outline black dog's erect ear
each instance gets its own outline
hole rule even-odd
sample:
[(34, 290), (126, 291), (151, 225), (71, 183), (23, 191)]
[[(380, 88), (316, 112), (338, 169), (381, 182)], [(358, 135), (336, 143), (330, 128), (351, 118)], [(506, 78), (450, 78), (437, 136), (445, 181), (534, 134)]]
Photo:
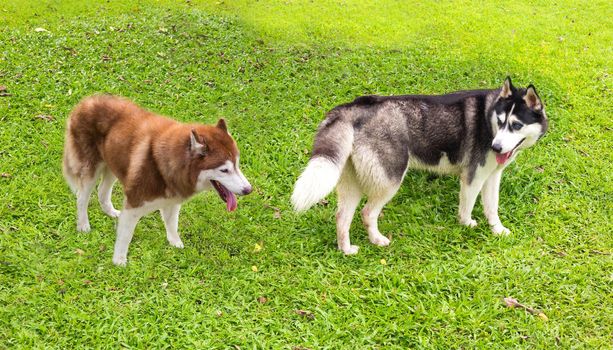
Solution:
[(202, 143), (198, 141), (199, 137), (195, 130), (196, 129), (192, 129), (190, 135), (190, 149), (192, 153), (200, 155), (204, 155), (206, 152), (207, 147), (205, 143)]
[(529, 108), (539, 111), (543, 109), (543, 106), (541, 101), (536, 91), (535, 87), (531, 84), (527, 88), (525, 96), (523, 98)]
[(222, 118), (220, 118), (216, 126), (216, 127), (221, 129), (226, 132), (227, 132), (227, 128), (225, 120)]
[(501, 89), (500, 96), (502, 98), (507, 98), (512, 95), (512, 94), (515, 89), (512, 84), (510, 76), (507, 76), (505, 80)]

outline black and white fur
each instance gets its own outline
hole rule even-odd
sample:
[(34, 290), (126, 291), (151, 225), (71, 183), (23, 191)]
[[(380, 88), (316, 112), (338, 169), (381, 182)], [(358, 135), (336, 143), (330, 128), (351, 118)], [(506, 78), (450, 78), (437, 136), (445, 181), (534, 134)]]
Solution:
[(531, 146), (545, 133), (548, 124), (543, 105), (533, 85), (523, 89), (515, 88), (508, 77), (500, 89), (462, 91), (444, 95), (366, 96), (332, 109), (320, 125), (315, 140), (312, 156), (306, 168), (297, 181), (291, 199), (295, 210), (300, 212), (306, 210), (330, 193), (336, 187), (338, 195), (338, 210), (336, 215), (338, 248), (346, 254), (357, 254), (358, 247), (350, 244), (349, 229), (356, 209), (362, 196), (366, 195), (367, 201), (361, 213), (370, 240), (374, 245), (387, 246), (391, 241), (378, 231), (377, 220), (383, 207), (397, 192), (408, 169), (414, 168), (459, 175), (461, 182), (459, 213), (459, 223), (474, 228), (477, 224), (471, 215), (477, 196), (481, 193), (485, 214), (494, 235), (507, 235), (510, 231), (502, 225), (498, 215), (499, 189), (502, 171), (513, 160), (518, 152)]

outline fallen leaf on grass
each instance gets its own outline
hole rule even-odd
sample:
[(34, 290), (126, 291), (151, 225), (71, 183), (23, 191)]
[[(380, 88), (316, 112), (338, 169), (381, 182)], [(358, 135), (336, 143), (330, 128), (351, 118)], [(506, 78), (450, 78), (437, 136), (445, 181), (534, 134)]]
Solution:
[(269, 300), (265, 297), (263, 296), (259, 296), (261, 297), (258, 297), (257, 301), (262, 304), (266, 303)]
[(590, 250), (589, 252), (590, 254), (599, 255), (610, 255), (613, 253), (607, 252), (605, 252), (597, 250)]
[(254, 272), (258, 272), (258, 270), (257, 266), (253, 265), (251, 268), (252, 271)]
[(0, 92), (5, 92), (7, 89), (7, 87), (3, 85), (0, 85)]
[(82, 282), (86, 285), (89, 285), (93, 282), (90, 280), (85, 280)]
[(380, 262), (382, 265), (387, 265), (386, 259), (381, 259)]
[(267, 204), (262, 205), (266, 208), (272, 209), (274, 211), (273, 214), (273, 218), (278, 219), (282, 218), (281, 217), (281, 211), (279, 208), (271, 206)]
[(82, 256), (84, 253), (85, 252), (81, 249), (77, 248), (76, 250), (75, 248), (75, 253), (78, 255)]
[(0, 93), (0, 97), (5, 97), (12, 96), (12, 95), (11, 93), (1, 92)]
[(70, 47), (63, 46), (62, 48), (67, 51), (73, 56), (77, 56), (78, 54), (76, 50), (74, 48)]
[(295, 312), (299, 315), (304, 317), (310, 320), (314, 320), (315, 319), (315, 315), (312, 312), (304, 310), (295, 310)]
[(510, 297), (507, 297), (503, 299), (503, 300), (506, 306), (510, 308), (519, 308), (523, 309), (532, 314), (537, 316), (545, 321), (548, 321), (548, 317), (541, 311), (532, 308), (527, 306), (520, 303), (515, 299)]
[(573, 141), (574, 137), (573, 135), (567, 135), (563, 137), (562, 140), (568, 143), (569, 142)]
[(54, 120), (54, 117), (49, 115), (45, 115), (41, 114), (42, 115), (38, 115), (34, 118), (40, 119), (45, 121), (50, 122)]
[(215, 313), (217, 317), (221, 317), (223, 314), (223, 312), (219, 310), (218, 309)]
[(2, 173), (0, 176), (3, 178), (9, 178), (12, 176), (8, 173)]
[(258, 243), (255, 243), (254, 249), (253, 253), (254, 252), (256, 253), (261, 251), (262, 250), (262, 246)]
[(294, 346), (293, 345), (292, 350), (311, 350), (311, 349), (306, 347), (300, 346)]
[(49, 32), (49, 31), (41, 27), (38, 27), (33, 30), (36, 32)]
[(516, 299), (508, 297), (507, 297), (503, 299), (504, 302), (507, 307), (513, 308), (519, 305), (518, 301)]

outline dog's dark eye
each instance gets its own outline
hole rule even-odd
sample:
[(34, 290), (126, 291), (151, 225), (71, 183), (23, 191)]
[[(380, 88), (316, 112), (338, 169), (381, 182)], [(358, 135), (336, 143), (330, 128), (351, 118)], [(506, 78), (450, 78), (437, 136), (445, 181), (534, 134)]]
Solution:
[(230, 171), (227, 169), (221, 169), (220, 171), (223, 173), (227, 173)]
[(520, 130), (523, 126), (523, 124), (518, 122), (513, 122), (512, 125), (511, 125), (514, 130)]

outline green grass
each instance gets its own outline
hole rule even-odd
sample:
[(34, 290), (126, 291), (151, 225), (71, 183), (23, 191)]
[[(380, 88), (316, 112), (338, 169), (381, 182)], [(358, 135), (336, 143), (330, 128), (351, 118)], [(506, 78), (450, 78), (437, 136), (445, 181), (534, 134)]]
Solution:
[[(612, 135), (612, 64), (613, 6), (608, 2), (540, 1), (531, 5), (514, 2), (429, 2), (408, 6), (399, 1), (175, 2), (171, 1), (103, 2), (55, 1), (25, 2), (6, 0), (0, 6), (0, 82), (12, 96), (0, 97), (0, 172), (0, 228), (0, 348), (333, 348), (611, 348), (613, 340)], [(354, 221), (352, 239), (362, 248), (357, 256), (345, 257), (335, 249), (335, 199), (300, 216), (291, 213), (288, 201), (294, 180), (307, 161), (315, 129), (326, 111), (361, 94), (439, 93), (460, 89), (499, 86), (508, 73), (517, 85), (535, 84), (546, 105), (552, 128), (545, 138), (506, 169), (501, 190), (501, 219), (513, 232), (509, 238), (492, 237), (478, 205), (474, 214), (481, 225), (473, 230), (459, 226), (455, 221), (458, 179), (411, 172), (380, 220), (381, 230), (394, 236), (389, 249), (370, 246), (359, 220)], [(69, 111), (82, 97), (99, 91), (124, 95), (151, 109), (184, 121), (213, 122), (224, 116), (241, 149), (241, 167), (257, 191), (239, 200), (239, 210), (228, 214), (215, 194), (198, 195), (183, 207), (179, 226), (186, 249), (169, 248), (159, 215), (150, 215), (139, 223), (125, 270), (111, 265), (115, 221), (103, 215), (95, 199), (90, 208), (91, 234), (75, 232), (74, 198), (63, 181), (60, 169), (64, 124)], [(545, 312), (548, 321), (502, 304), (506, 295)], [(118, 187), (113, 199), (118, 207), (122, 197)], [(314, 317), (300, 316), (295, 310), (308, 310)]]

